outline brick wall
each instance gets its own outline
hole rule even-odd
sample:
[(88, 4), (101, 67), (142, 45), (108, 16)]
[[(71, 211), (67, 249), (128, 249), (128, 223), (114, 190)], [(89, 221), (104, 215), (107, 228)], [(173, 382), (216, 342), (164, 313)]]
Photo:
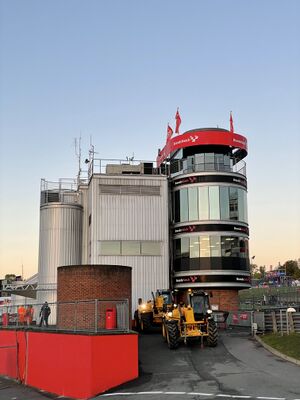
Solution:
[[(97, 322), (98, 328), (104, 328), (105, 324), (105, 313), (107, 308), (114, 308), (118, 310), (118, 304), (114, 300), (128, 299), (129, 303), (129, 315), (131, 308), (131, 267), (112, 265), (78, 265), (76, 266), (67, 266), (58, 268), (57, 283), (57, 296), (58, 308), (57, 325), (59, 328), (72, 329), (86, 329), (93, 330)], [(106, 300), (113, 300), (108, 302), (95, 302), (95, 299)], [(96, 312), (97, 320), (95, 317)]]
[(216, 289), (208, 291), (213, 295), (210, 298), (210, 304), (213, 305), (218, 305), (219, 309), (219, 310), (226, 311), (237, 311), (239, 303), (238, 302), (238, 290), (236, 289), (221, 289), (219, 290)]

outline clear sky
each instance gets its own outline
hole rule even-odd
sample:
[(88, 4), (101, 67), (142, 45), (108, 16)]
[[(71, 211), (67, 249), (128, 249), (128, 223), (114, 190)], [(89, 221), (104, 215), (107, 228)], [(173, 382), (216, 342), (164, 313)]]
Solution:
[(83, 157), (87, 156), (91, 136), (99, 158), (125, 158), (133, 153), (137, 159), (155, 160), (158, 148), (165, 144), (167, 122), (174, 126), (175, 110), (179, 106), (182, 119), (181, 131), (203, 127), (229, 127), (229, 111), (233, 111), (235, 131), (246, 136), (249, 144), (248, 169), (248, 199), (250, 234), (250, 251), (258, 265), (275, 265), (300, 256), (300, 0), (215, 0), (165, 1), (117, 0), (43, 0), (1, 0), (0, 73), (0, 118), (1, 122), (0, 161), (0, 279), (7, 273), (21, 274), (21, 264), (26, 278), (37, 272), (38, 250), (40, 179), (55, 180), (64, 177), (76, 177), (77, 163), (74, 151), (74, 137), (82, 136)]

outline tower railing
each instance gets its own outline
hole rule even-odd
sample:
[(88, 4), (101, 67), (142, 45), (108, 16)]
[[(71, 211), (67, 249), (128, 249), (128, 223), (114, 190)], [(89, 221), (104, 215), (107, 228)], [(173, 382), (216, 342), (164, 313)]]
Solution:
[(240, 174), (246, 177), (246, 163), (242, 160), (237, 160), (231, 159), (231, 163), (227, 165), (222, 163), (214, 162), (192, 163), (188, 163), (188, 159), (183, 159), (179, 160), (172, 160), (171, 165), (170, 171), (171, 175), (178, 175), (191, 173), (198, 172), (222, 172), (235, 173)]

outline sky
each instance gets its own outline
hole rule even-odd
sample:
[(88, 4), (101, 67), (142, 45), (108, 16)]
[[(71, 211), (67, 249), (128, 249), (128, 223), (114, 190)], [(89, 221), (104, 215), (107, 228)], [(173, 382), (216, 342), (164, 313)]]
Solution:
[(138, 0), (43, 0), (1, 0), (0, 6), (0, 279), (10, 272), (19, 275), (23, 271), (26, 279), (38, 271), (40, 179), (56, 181), (60, 178), (76, 178), (78, 165), (73, 141), (81, 136), (83, 158), (87, 157), (90, 140), (94, 144), (97, 158), (125, 158), (134, 154), (136, 159), (155, 161), (158, 149), (165, 144), (167, 124), (175, 125), (174, 116), (178, 106), (182, 119), (181, 132), (195, 128), (216, 127), (229, 128), (229, 112), (233, 112), (235, 132), (247, 136), (249, 149), (247, 161), (250, 255), (257, 265), (275, 266), (290, 259), (299, 259), (300, 253), (300, 0), (209, 0), (163, 0), (142, 1)]

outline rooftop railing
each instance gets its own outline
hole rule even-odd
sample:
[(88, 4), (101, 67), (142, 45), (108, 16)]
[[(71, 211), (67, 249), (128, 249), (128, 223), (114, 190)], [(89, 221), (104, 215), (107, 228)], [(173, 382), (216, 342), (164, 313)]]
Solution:
[(120, 159), (94, 159), (89, 162), (89, 166), (88, 175), (90, 179), (93, 174), (130, 175), (160, 175), (165, 174), (165, 166), (158, 167), (156, 162), (152, 161), (148, 161), (128, 159), (124, 160)]
[(81, 204), (81, 194), (78, 190), (78, 183), (76, 179), (61, 178), (56, 182), (47, 181), (44, 179), (41, 180), (41, 193), (40, 204), (43, 205), (49, 203), (59, 202), (60, 203), (77, 204)]

